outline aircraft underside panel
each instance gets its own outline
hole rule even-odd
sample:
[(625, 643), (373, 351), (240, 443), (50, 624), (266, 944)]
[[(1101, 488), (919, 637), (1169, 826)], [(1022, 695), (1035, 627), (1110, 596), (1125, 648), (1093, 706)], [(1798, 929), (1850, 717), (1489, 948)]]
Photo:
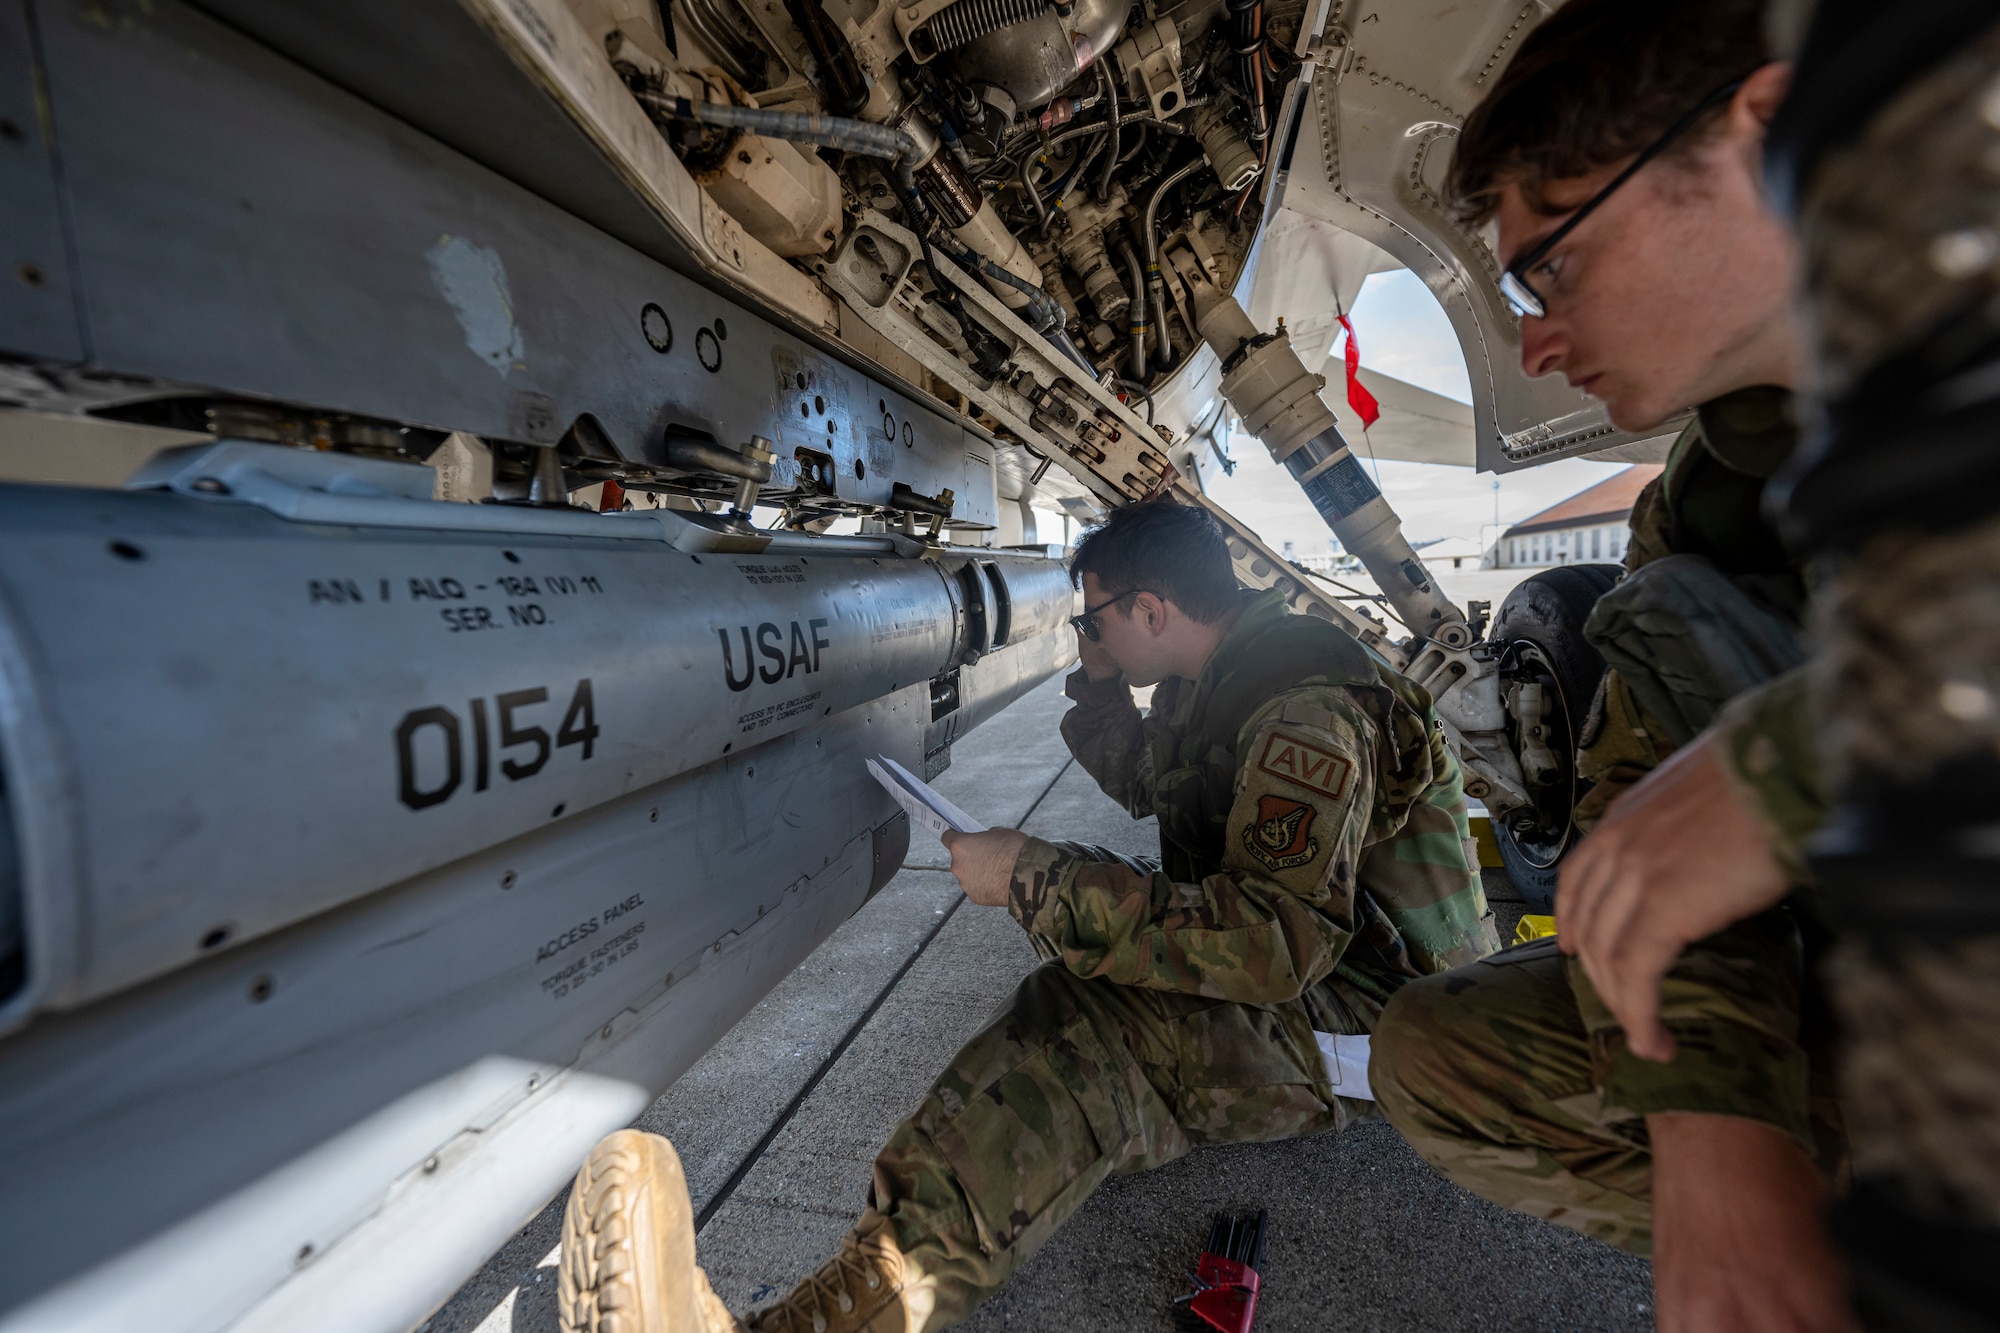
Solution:
[[(821, 480), (839, 499), (886, 506), (898, 481), (924, 496), (953, 488), (959, 526), (993, 525), (992, 444), (885, 379), (866, 374), (743, 305), (683, 275), (178, 0), (147, 3), (59, 1), (36, 6), (75, 254), (82, 337), (52, 301), (0, 302), (0, 352), (24, 358), (40, 372), (0, 364), (0, 399), (60, 411), (189, 391), (232, 394), (524, 444), (552, 445), (587, 411), (622, 458), (658, 466), (668, 425), (693, 427), (732, 445), (759, 434), (776, 443), (775, 486), (800, 477), (800, 448), (831, 458)], [(8, 96), (32, 85), (0, 48)], [(54, 219), (54, 191), (47, 176), (22, 182), (51, 198), (36, 217)]]
[(933, 549), (925, 555), (683, 553), (657, 538), (462, 531), (382, 524), (379, 511), (643, 533), (651, 516), (540, 515), (319, 491), (374, 522), (293, 522), (245, 500), (241, 470), (229, 494), (0, 487), (0, 740), (27, 921), (27, 981), (12, 1007), (27, 1026), (0, 1044), (0, 1242), (12, 1256), (0, 1276), (4, 1328), (220, 1328), (271, 1296), (304, 1302), (268, 1327), (403, 1328), (542, 1204), (596, 1136), (627, 1122), (903, 863), (908, 823), (864, 771), (873, 754), (936, 772), (955, 736), (1071, 662), (1073, 592), (1055, 562), (1002, 552)]
[[(0, 5), (0, 121), (0, 215), (14, 264), (0, 308), (0, 403), (67, 412), (105, 410), (166, 425), (236, 398), (312, 421), (349, 414), (393, 442), (373, 457), (227, 439), (164, 462), (143, 492), (0, 488), (0, 1138), (0, 1329), (406, 1329), (548, 1200), (597, 1136), (628, 1122), (903, 864), (909, 826), (863, 765), (878, 752), (934, 775), (957, 736), (1071, 663), (1075, 594), (1053, 559), (911, 539), (696, 531), (693, 507), (600, 515), (563, 505), (434, 503), (431, 472), (379, 455), (426, 431), (467, 433), (499, 449), (580, 440), (670, 477), (669, 435), (715, 452), (771, 441), (771, 490), (865, 508), (946, 502), (955, 531), (995, 524), (994, 442), (920, 393), (718, 283), (675, 271), (671, 239), (596, 160), (577, 154), (561, 201), (555, 128), (532, 171), (501, 172), (179, 0), (45, 0)], [(464, 128), (493, 110), (488, 49), (434, 47), (436, 97), (465, 97)], [(406, 9), (412, 46), (465, 19), (455, 5), (356, 6), (357, 22)]]

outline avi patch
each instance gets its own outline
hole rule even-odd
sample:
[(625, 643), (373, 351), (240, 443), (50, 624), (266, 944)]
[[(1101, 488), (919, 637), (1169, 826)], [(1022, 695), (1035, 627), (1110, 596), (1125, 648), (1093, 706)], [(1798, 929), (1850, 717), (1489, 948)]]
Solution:
[(1244, 843), (1247, 851), (1256, 859), (1274, 871), (1290, 869), (1308, 863), (1318, 855), (1319, 847), (1309, 833), (1317, 810), (1311, 805), (1273, 795), (1260, 796), (1256, 819), (1244, 829)]
[(1257, 766), (1263, 772), (1337, 800), (1344, 797), (1353, 764), (1347, 759), (1275, 730), (1268, 738)]

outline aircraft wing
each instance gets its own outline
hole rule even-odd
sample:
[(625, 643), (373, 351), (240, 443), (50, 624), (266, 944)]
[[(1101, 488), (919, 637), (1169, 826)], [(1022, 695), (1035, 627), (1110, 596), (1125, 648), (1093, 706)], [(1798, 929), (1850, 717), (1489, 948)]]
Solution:
[(1380, 460), (1470, 466), (1475, 464), (1475, 414), (1472, 406), (1367, 367), (1361, 367), (1357, 379), (1376, 398), (1381, 414), (1374, 425), (1364, 428), (1359, 415), (1348, 404), (1344, 391), (1344, 365), (1336, 358), (1329, 358), (1325, 371), (1329, 384), (1322, 396), (1334, 412), (1342, 432), (1356, 451)]

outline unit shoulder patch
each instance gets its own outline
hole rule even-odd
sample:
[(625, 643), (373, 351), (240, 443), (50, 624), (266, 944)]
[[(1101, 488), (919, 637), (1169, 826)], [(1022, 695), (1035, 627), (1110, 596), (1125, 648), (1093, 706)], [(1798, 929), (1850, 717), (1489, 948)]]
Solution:
[(1353, 764), (1348, 759), (1280, 731), (1273, 731), (1267, 739), (1256, 765), (1262, 772), (1337, 800), (1344, 798)]
[(1318, 855), (1319, 847), (1309, 833), (1317, 810), (1311, 805), (1274, 795), (1260, 796), (1255, 820), (1245, 827), (1243, 837), (1246, 850), (1257, 860), (1274, 871), (1290, 869), (1308, 863)]

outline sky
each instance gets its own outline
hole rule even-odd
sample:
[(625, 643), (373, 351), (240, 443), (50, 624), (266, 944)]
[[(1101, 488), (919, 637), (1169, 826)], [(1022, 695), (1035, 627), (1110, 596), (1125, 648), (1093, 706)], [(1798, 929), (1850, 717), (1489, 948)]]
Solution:
[[(1497, 478), (1465, 467), (1393, 462), (1371, 463), (1357, 446), (1413, 543), (1457, 535), (1489, 544), (1495, 532), (1496, 500), (1500, 525), (1513, 524), (1620, 471), (1624, 465), (1569, 459)], [(1369, 275), (1350, 313), (1365, 366), (1466, 403), (1471, 401), (1469, 378), (1449, 321), (1426, 286), (1410, 271)], [(1291, 540), (1298, 554), (1327, 550), (1330, 533), (1297, 485), (1252, 436), (1239, 433), (1226, 449), (1237, 465), (1233, 476), (1223, 476), (1219, 468), (1205, 468), (1202, 479), (1217, 502), (1276, 546)]]

